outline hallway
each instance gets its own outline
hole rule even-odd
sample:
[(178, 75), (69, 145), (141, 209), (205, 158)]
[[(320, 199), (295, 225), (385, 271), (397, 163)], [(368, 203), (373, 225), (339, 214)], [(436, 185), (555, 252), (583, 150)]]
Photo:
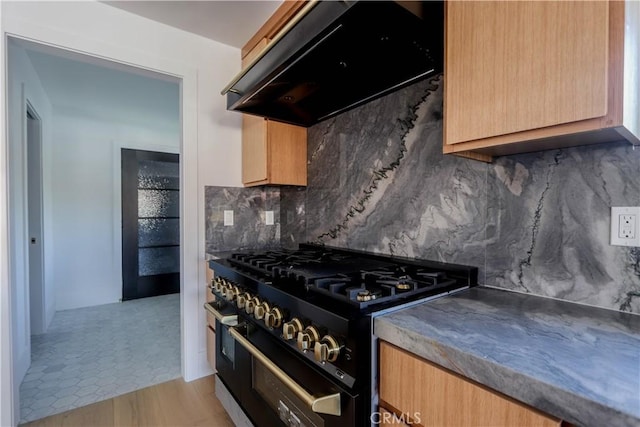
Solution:
[(57, 312), (47, 333), (32, 336), (32, 361), (20, 389), (21, 423), (27, 422), (97, 402), (177, 378), (181, 376), (180, 343), (180, 293)]

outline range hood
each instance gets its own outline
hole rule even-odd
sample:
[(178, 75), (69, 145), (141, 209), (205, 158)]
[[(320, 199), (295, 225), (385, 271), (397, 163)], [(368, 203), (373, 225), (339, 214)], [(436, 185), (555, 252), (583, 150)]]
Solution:
[(286, 31), (276, 37), (269, 46), (221, 92), (227, 96), (227, 109), (303, 126), (310, 126), (314, 124), (442, 71), (444, 34), (444, 9), (442, 1), (310, 1), (294, 19)]

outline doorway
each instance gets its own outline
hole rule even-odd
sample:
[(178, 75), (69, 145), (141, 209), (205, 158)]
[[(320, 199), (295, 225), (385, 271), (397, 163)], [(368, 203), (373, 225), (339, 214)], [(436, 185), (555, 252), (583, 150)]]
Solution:
[(123, 284), (122, 301), (180, 292), (180, 279), (179, 168), (179, 156), (175, 154), (122, 148), (121, 154), (122, 172), (122, 264)]
[(44, 282), (43, 211), (42, 170), (42, 134), (41, 119), (31, 104), (27, 102), (26, 117), (27, 174), (29, 256), (28, 262), (29, 276), (29, 291), (30, 327), (32, 335), (44, 333), (46, 329)]
[[(11, 285), (16, 297), (10, 301), (12, 307), (13, 399), (15, 421), (26, 422), (112, 396), (181, 376), (181, 295), (177, 293), (119, 304), (122, 294), (120, 204), (121, 147), (179, 152), (181, 148), (181, 83), (179, 79), (136, 70), (94, 58), (10, 38), (8, 59), (8, 115), (10, 192), (11, 262), (13, 274)], [(47, 316), (43, 317), (36, 279), (42, 274)], [(52, 323), (39, 334), (37, 314)], [(178, 183), (180, 172), (176, 165), (174, 177)], [(39, 274), (32, 272), (39, 266)]]

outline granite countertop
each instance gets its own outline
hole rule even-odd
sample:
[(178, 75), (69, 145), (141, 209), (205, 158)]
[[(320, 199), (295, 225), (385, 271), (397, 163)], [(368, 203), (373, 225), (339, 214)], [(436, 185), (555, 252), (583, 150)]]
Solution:
[(640, 426), (640, 316), (530, 295), (484, 287), (476, 287), (379, 317), (375, 320), (374, 333), (382, 339), (491, 388), (571, 423), (587, 426)]

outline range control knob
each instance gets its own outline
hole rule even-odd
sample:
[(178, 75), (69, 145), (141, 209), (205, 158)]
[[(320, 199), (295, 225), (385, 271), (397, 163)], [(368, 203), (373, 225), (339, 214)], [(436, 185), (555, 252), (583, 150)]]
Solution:
[(264, 318), (266, 313), (270, 312), (270, 305), (265, 301), (258, 305), (254, 308), (254, 312), (253, 314), (256, 319), (260, 320)]
[(221, 289), (221, 293), (226, 294), (226, 290), (227, 290), (233, 286), (233, 284), (232, 282), (228, 280), (223, 278), (222, 280)]
[(233, 285), (228, 285), (230, 286), (227, 286), (225, 295), (226, 299), (230, 302), (233, 302), (237, 296), (240, 292), (239, 288), (237, 286)]
[(278, 328), (282, 325), (282, 321), (284, 317), (283, 311), (278, 307), (273, 307), (270, 311), (265, 314), (264, 321), (267, 327), (272, 328)]
[(261, 301), (258, 297), (254, 297), (245, 302), (245, 306), (244, 306), (246, 314), (253, 314), (256, 307), (260, 305)]
[(246, 304), (251, 298), (251, 294), (250, 294), (246, 292), (241, 293), (237, 296), (236, 300), (236, 304), (239, 309), (241, 309), (245, 308)]
[(223, 283), (222, 280), (223, 279), (219, 277), (215, 277), (213, 281), (213, 289), (218, 292), (220, 292), (221, 287)]
[(339, 343), (333, 336), (329, 335), (325, 335), (321, 341), (316, 341), (314, 348), (314, 357), (316, 361), (321, 362), (332, 362), (336, 361), (340, 353), (341, 348)]
[(297, 346), (299, 350), (304, 351), (310, 350), (313, 347), (314, 343), (320, 339), (320, 334), (316, 327), (312, 326), (307, 326), (304, 330), (298, 333), (297, 338)]
[(299, 332), (303, 330), (304, 326), (302, 322), (297, 318), (293, 317), (290, 321), (283, 324), (283, 336), (285, 340), (289, 340), (296, 339)]
[(226, 298), (226, 290), (227, 286), (226, 286), (225, 282), (221, 281), (217, 289), (217, 290), (220, 294)]

